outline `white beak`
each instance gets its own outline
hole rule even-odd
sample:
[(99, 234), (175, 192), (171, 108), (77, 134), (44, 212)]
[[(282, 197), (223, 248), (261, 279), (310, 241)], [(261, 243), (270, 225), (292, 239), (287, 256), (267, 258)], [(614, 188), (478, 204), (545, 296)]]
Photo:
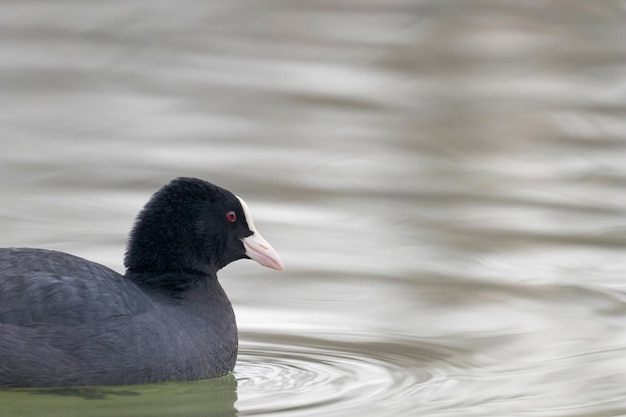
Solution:
[(284, 270), (283, 264), (277, 252), (272, 247), (260, 234), (255, 228), (247, 205), (244, 200), (239, 197), (236, 197), (239, 199), (243, 209), (247, 224), (252, 234), (249, 236), (242, 239), (242, 241), (246, 250), (246, 255), (260, 264), (266, 267), (277, 270)]
[(246, 250), (246, 255), (260, 264), (266, 267), (277, 270), (284, 270), (283, 264), (278, 254), (271, 246), (258, 232), (255, 232), (251, 235), (242, 239), (242, 241)]

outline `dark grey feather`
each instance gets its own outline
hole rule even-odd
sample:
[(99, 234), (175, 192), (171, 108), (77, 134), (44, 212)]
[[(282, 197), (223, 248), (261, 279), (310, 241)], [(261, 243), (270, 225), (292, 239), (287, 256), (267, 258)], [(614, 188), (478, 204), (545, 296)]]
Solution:
[(180, 178), (167, 185), (154, 195), (139, 216), (130, 238), (126, 259), (127, 272), (124, 276), (104, 266), (64, 253), (42, 249), (14, 248), (0, 249), (0, 386), (50, 386), (124, 384), (207, 378), (223, 375), (234, 369), (238, 347), (237, 329), (231, 304), (218, 281), (216, 272), (231, 261), (247, 257), (240, 239), (253, 233), (245, 226), (226, 224), (222, 216), (230, 210), (242, 211), (239, 200), (228, 191), (198, 179)]

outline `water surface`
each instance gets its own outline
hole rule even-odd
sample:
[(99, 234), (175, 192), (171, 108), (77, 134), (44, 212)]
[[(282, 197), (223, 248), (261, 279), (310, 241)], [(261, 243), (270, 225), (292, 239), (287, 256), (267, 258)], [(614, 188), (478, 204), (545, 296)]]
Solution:
[(259, 229), (280, 253), (287, 270), (279, 275), (250, 262), (236, 262), (219, 275), (234, 305), (241, 333), (241, 349), (235, 374), (212, 381), (124, 387), (0, 391), (0, 415), (95, 416), (271, 416), (616, 416), (626, 414), (626, 121), (626, 7), (622, 1), (529, 1), (520, 2), (407, 0), (279, 1), (80, 2), (6, 1), (0, 5), (0, 134), (0, 246), (41, 246), (83, 256), (121, 271), (126, 236), (139, 209), (156, 189), (175, 176), (197, 176), (227, 187), (247, 200)]

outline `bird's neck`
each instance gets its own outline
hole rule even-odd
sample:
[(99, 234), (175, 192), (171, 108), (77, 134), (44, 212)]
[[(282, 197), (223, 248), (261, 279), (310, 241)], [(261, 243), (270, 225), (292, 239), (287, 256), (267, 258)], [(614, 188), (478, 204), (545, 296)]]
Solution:
[(142, 288), (151, 291), (155, 291), (181, 299), (186, 292), (198, 292), (202, 293), (208, 287), (217, 282), (216, 270), (209, 273), (195, 271), (191, 270), (187, 271), (158, 271), (144, 270), (138, 271), (130, 268), (125, 272), (125, 277), (129, 279)]

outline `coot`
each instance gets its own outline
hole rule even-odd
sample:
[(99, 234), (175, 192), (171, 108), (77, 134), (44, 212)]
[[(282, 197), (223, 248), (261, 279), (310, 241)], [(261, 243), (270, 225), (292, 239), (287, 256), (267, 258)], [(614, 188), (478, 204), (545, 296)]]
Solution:
[(62, 386), (134, 384), (171, 380), (187, 380), (216, 377), (229, 373), (235, 366), (238, 344), (237, 328), (231, 304), (217, 279), (216, 272), (234, 260), (250, 258), (269, 268), (283, 270), (283, 265), (278, 255), (256, 230), (245, 202), (227, 190), (199, 179), (177, 178), (156, 192), (139, 214), (130, 235), (125, 258), (126, 272), (123, 276), (104, 266), (62, 252), (27, 248), (0, 248), (0, 386)]

